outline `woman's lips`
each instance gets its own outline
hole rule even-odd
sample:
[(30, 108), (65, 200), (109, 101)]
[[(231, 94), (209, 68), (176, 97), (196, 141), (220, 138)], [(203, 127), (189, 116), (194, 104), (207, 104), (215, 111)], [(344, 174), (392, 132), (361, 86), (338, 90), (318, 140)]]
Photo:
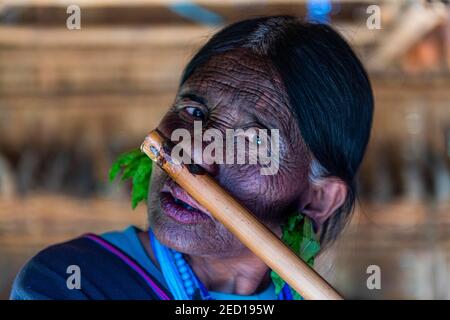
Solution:
[(162, 211), (167, 215), (177, 221), (184, 224), (193, 224), (208, 221), (211, 217), (210, 213), (187, 194), (186, 191), (177, 185), (172, 179), (168, 178), (161, 191), (160, 199)]

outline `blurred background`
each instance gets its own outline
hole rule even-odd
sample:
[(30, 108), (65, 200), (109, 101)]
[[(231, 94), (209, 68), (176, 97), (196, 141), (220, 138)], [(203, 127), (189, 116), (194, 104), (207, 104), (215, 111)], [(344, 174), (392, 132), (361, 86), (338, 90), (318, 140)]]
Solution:
[[(47, 245), (74, 237), (88, 231), (97, 232), (123, 228), (130, 224), (146, 227), (145, 206), (141, 204), (134, 212), (129, 203), (129, 185), (107, 184), (107, 172), (114, 158), (120, 153), (137, 147), (148, 131), (154, 128), (172, 102), (183, 66), (208, 37), (225, 24), (246, 18), (264, 15), (288, 14), (333, 25), (353, 46), (369, 71), (376, 97), (375, 121), (370, 144), (359, 178), (360, 202), (353, 220), (342, 238), (324, 254), (321, 271), (347, 298), (370, 299), (450, 299), (450, 13), (446, 1), (329, 0), (211, 0), (179, 1), (157, 0), (34, 0), (0, 1), (0, 298), (8, 298), (12, 280), (19, 269), (30, 257)], [(381, 270), (381, 290), (369, 290), (366, 285), (369, 265), (378, 265)], [(79, 30), (75, 19), (72, 4), (78, 5), (81, 11)]]

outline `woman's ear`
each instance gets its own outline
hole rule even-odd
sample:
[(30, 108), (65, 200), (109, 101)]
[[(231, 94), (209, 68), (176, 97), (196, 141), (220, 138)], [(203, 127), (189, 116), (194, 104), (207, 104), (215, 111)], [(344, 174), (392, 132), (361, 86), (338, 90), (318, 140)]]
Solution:
[(320, 228), (325, 221), (341, 206), (344, 204), (347, 194), (347, 185), (341, 180), (334, 177), (330, 177), (328, 178), (323, 178), (318, 182), (311, 183), (309, 195), (307, 201), (304, 201), (301, 210), (301, 212), (313, 220), (317, 228)]

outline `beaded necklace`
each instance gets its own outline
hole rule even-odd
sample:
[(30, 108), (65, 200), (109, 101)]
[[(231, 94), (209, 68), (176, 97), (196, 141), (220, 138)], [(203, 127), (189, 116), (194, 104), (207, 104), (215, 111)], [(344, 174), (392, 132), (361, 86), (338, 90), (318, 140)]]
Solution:
[[(195, 274), (181, 253), (160, 244), (149, 228), (148, 234), (149, 232), (150, 243), (154, 254), (159, 263), (162, 272), (170, 291), (176, 300), (213, 300), (209, 292)], [(292, 295), (289, 286), (285, 285), (278, 296), (278, 300), (292, 300)]]

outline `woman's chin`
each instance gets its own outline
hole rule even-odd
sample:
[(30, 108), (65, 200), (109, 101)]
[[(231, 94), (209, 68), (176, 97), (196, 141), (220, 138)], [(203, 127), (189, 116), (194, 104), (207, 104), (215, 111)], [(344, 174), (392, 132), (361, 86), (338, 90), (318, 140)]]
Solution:
[(182, 253), (199, 255), (197, 254), (207, 254), (209, 250), (203, 246), (208, 243), (209, 245), (213, 239), (209, 239), (205, 234), (205, 231), (211, 230), (211, 226), (207, 226), (204, 224), (188, 224), (180, 222), (160, 212), (152, 217), (151, 218), (150, 222), (152, 230), (158, 241), (164, 245)]

